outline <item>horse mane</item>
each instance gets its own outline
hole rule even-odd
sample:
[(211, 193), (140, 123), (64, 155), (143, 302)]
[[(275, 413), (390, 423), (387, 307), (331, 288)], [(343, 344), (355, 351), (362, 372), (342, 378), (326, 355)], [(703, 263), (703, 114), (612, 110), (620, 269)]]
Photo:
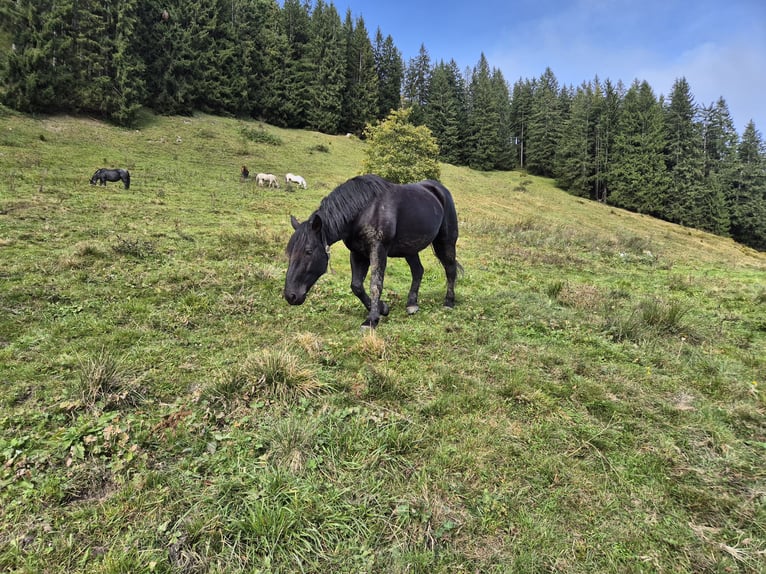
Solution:
[(369, 174), (355, 177), (338, 186), (328, 195), (321, 200), (319, 208), (314, 212), (319, 214), (323, 222), (325, 236), (329, 238), (338, 239), (345, 235), (349, 223), (374, 199), (387, 191), (392, 184), (376, 175)]

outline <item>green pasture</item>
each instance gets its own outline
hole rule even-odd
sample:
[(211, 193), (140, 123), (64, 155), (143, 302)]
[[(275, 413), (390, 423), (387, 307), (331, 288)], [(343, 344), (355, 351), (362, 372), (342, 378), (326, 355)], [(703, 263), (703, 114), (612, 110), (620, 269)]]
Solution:
[[(453, 192), (460, 220), (458, 258), (465, 271), (457, 284), (455, 309), (443, 309), (445, 275), (432, 253), (425, 252), (419, 314), (405, 315), (410, 270), (401, 259), (389, 263), (384, 292), (392, 310), (373, 333), (359, 330), (366, 313), (351, 291), (348, 253), (342, 244), (333, 245), (330, 272), (319, 280), (302, 307), (289, 307), (282, 298), (290, 213), (303, 220), (334, 187), (362, 170), (365, 143), (355, 138), (279, 129), (256, 122), (209, 116), (143, 117), (138, 130), (120, 129), (88, 118), (23, 116), (0, 109), (0, 571), (18, 573), (430, 573), (765, 572), (766, 559), (766, 256), (728, 240), (567, 195), (545, 180), (517, 172), (479, 172), (442, 164), (442, 182)], [(257, 172), (301, 174), (309, 189), (259, 189), (252, 180)], [(89, 177), (99, 167), (128, 167), (132, 185), (89, 186)], [(250, 169), (251, 181), (239, 179), (242, 164)]]

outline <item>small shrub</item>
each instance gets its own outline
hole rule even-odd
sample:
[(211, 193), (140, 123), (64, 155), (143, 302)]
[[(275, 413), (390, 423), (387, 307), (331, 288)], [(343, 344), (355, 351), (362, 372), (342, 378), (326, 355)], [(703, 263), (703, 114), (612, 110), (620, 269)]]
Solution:
[(308, 150), (311, 153), (315, 152), (324, 153), (330, 153), (330, 150), (331, 151), (329, 146), (325, 144), (316, 144), (316, 145), (309, 147)]
[(242, 127), (240, 131), (243, 138), (252, 142), (275, 146), (280, 146), (284, 143), (277, 135), (269, 133), (261, 125), (257, 128)]

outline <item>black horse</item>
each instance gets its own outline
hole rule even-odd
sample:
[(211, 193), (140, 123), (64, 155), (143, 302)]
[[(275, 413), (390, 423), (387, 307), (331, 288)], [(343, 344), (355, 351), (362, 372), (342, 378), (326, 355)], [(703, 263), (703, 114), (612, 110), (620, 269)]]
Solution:
[(128, 171), (124, 169), (111, 169), (101, 168), (96, 171), (89, 181), (91, 185), (99, 184), (105, 186), (107, 181), (113, 182), (122, 181), (125, 189), (129, 189), (130, 183), (130, 175)]
[[(447, 288), (444, 306), (454, 307), (454, 285), (460, 266), (456, 260), (456, 242), (458, 238), (458, 223), (456, 209), (450, 192), (439, 182), (431, 180), (405, 185), (394, 184), (373, 174), (353, 178), (342, 184), (322, 200), (318, 209), (303, 224), (291, 216), (294, 232), (287, 246), (289, 261), (283, 297), (292, 305), (303, 304), (309, 290), (328, 267), (330, 245), (342, 239), (349, 250), (352, 274), (351, 289), (370, 312), (362, 326), (376, 328), (381, 315), (388, 315), (389, 306), (380, 300), (388, 257), (404, 257), (410, 266), (412, 281), (407, 302), (407, 313), (412, 314), (418, 311), (418, 293), (424, 270), (418, 253), (431, 244), (446, 273)], [(371, 266), (370, 297), (365, 291), (363, 283)]]

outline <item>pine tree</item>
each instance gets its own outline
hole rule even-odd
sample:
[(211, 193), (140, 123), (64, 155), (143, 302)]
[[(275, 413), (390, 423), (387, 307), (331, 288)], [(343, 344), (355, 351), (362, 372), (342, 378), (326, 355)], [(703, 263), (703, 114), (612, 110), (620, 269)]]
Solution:
[(520, 79), (514, 85), (512, 95), (510, 113), (510, 122), (514, 146), (516, 150), (517, 165), (522, 169), (526, 169), (526, 140), (529, 130), (529, 124), (532, 113), (532, 106), (535, 83), (534, 81)]
[(405, 105), (412, 109), (408, 120), (416, 125), (420, 125), (424, 123), (425, 119), (425, 109), (428, 99), (428, 87), (430, 79), (431, 67), (431, 62), (430, 57), (424, 45), (421, 45), (418, 56), (409, 60), (405, 73), (405, 77), (403, 91), (403, 97)]
[(616, 86), (607, 78), (602, 87), (601, 96), (601, 103), (596, 121), (595, 146), (595, 171), (592, 188), (596, 201), (606, 201), (609, 193), (609, 177), (617, 133), (620, 110), (625, 88), (620, 81)]
[(766, 145), (756, 128), (754, 122), (750, 121), (745, 128), (737, 150), (739, 171), (736, 175), (733, 187), (728, 198), (731, 216), (731, 235), (735, 240), (762, 251), (766, 251)]
[(425, 124), (431, 131), (439, 146), (439, 156), (443, 161), (457, 165), (462, 160), (465, 144), (463, 134), (464, 116), (461, 101), (458, 94), (459, 86), (458, 80), (454, 76), (454, 60), (451, 66), (441, 62), (436, 65), (430, 75), (430, 84), (428, 90), (429, 97), (425, 110)]
[(194, 61), (191, 49), (191, 41), (185, 18), (187, 0), (151, 0), (141, 3), (139, 9), (142, 33), (140, 39), (143, 50), (143, 57), (146, 68), (146, 80), (149, 106), (161, 114), (189, 114), (193, 112), (194, 98), (193, 75)]
[(594, 139), (597, 112), (596, 105), (596, 97), (591, 83), (583, 83), (575, 92), (567, 118), (564, 122), (562, 128), (561, 142), (557, 149), (555, 161), (555, 175), (557, 185), (579, 196), (591, 197), (591, 183), (595, 172)]
[(115, 105), (110, 111), (110, 117), (119, 124), (129, 126), (133, 125), (146, 97), (145, 65), (139, 51), (140, 45), (134, 40), (140, 25), (138, 14), (138, 0), (124, 0), (118, 4), (116, 22), (115, 47), (112, 59), (114, 72), (113, 89), (117, 95)]
[(384, 38), (379, 28), (376, 33), (374, 50), (375, 66), (378, 79), (378, 109), (377, 118), (381, 119), (387, 116), (390, 111), (400, 108), (401, 98), (401, 90), (404, 73), (404, 66), (400, 52), (396, 47), (390, 34)]
[(51, 0), (19, 0), (8, 14), (12, 21), (5, 26), (12, 32), (13, 49), (8, 56), (6, 72), (4, 101), (15, 109), (28, 112), (54, 111), (67, 110), (74, 104), (76, 81), (75, 61), (73, 48), (74, 42), (71, 27), (73, 9), (71, 2), (55, 2)]
[(509, 170), (513, 168), (515, 164), (515, 156), (512, 141), (513, 137), (511, 124), (510, 99), (509, 87), (500, 69), (494, 68), (490, 78), (490, 85), (492, 89), (494, 105), (499, 119), (496, 127), (497, 133), (497, 150), (494, 161), (494, 168), (500, 170)]
[(709, 209), (709, 220), (704, 228), (720, 235), (728, 235), (730, 227), (730, 217), (729, 206), (726, 199), (734, 185), (737, 169), (737, 149), (738, 139), (728, 107), (724, 99), (720, 98), (716, 103), (702, 109), (702, 121), (704, 168), (704, 186), (708, 200), (713, 202), (713, 209)]
[(285, 0), (281, 14), (287, 47), (282, 94), (283, 104), (281, 109), (284, 116), (280, 123), (289, 127), (300, 128), (305, 127), (309, 124), (308, 117), (308, 111), (311, 105), (311, 87), (314, 81), (314, 64), (311, 58), (311, 18), (309, 5), (298, 0)]
[(668, 210), (663, 216), (671, 221), (688, 226), (707, 230), (712, 215), (707, 210), (714, 209), (714, 205), (708, 203), (707, 191), (704, 187), (704, 162), (702, 143), (701, 127), (697, 120), (697, 108), (688, 83), (685, 78), (680, 78), (674, 83), (665, 113), (666, 135), (668, 146), (666, 150), (666, 163), (670, 177), (670, 184)]
[(469, 131), (467, 140), (468, 146), (468, 163), (471, 168), (482, 170), (492, 170), (496, 164), (497, 158), (502, 149), (498, 127), (500, 125), (501, 117), (495, 90), (492, 84), (488, 61), (482, 52), (479, 61), (472, 74), (468, 90), (469, 95), (468, 116)]
[(646, 81), (640, 82), (636, 80), (625, 94), (619, 114), (613, 152), (609, 170), (609, 201), (614, 205), (638, 212), (661, 217), (665, 214), (667, 209), (665, 204), (670, 184), (665, 163), (665, 150), (666, 146), (664, 120), (664, 113), (661, 104)]
[(326, 133), (339, 133), (342, 119), (342, 95), (346, 85), (346, 55), (344, 35), (340, 18), (333, 4), (326, 5), (322, 0), (317, 0), (310, 20), (310, 39), (306, 50), (309, 61), (308, 70), (311, 74), (310, 93), (310, 105), (307, 111), (308, 127)]
[(378, 80), (373, 49), (363, 18), (359, 16), (354, 24), (349, 9), (344, 27), (346, 39), (346, 85), (343, 94), (343, 107), (341, 125), (343, 132), (360, 134), (366, 124), (378, 117)]
[(554, 162), (556, 150), (559, 143), (561, 126), (564, 117), (561, 108), (561, 102), (558, 82), (551, 69), (547, 68), (535, 84), (531, 105), (531, 114), (525, 139), (526, 168), (532, 173), (543, 176), (550, 177), (554, 176)]

